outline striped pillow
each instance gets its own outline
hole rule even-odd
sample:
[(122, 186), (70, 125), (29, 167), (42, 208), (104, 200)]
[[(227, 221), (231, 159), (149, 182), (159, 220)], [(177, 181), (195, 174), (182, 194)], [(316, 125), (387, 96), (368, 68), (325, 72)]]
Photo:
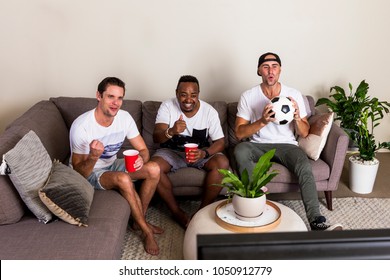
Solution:
[(38, 190), (43, 187), (49, 176), (52, 165), (51, 159), (47, 151), (34, 131), (31, 130), (16, 144), (14, 148), (7, 152), (3, 157), (10, 171), (9, 177), (14, 185), (23, 201), (33, 214), (37, 217), (39, 221), (46, 223), (52, 219), (53, 215), (41, 201), (38, 194)]
[(93, 200), (94, 190), (93, 186), (80, 174), (71, 168), (57, 161), (54, 161), (52, 171), (46, 184), (43, 188), (39, 190), (39, 196), (43, 203), (58, 217), (64, 221), (73, 225), (83, 226), (87, 226), (87, 222), (92, 201)]

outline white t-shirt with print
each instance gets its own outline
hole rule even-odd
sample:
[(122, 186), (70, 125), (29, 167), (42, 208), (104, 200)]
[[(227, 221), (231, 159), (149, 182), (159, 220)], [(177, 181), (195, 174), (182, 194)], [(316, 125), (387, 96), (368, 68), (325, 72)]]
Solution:
[[(271, 101), (264, 95), (260, 85), (258, 85), (244, 92), (240, 98), (237, 109), (237, 116), (242, 118), (252, 123), (258, 120), (262, 117), (263, 109)], [(298, 144), (294, 132), (294, 122), (285, 125), (281, 125), (271, 122), (250, 137), (250, 142), (265, 143), (281, 143)], [(299, 91), (281, 84), (281, 89), (280, 96), (290, 96), (297, 102), (299, 109), (301, 119), (307, 116), (306, 108), (304, 102), (303, 96)]]
[(70, 139), (71, 153), (82, 154), (89, 154), (90, 150), (89, 144), (94, 140), (98, 140), (104, 144), (104, 151), (94, 167), (94, 170), (100, 169), (112, 165), (117, 157), (117, 154), (126, 138), (131, 139), (139, 135), (138, 129), (134, 120), (128, 112), (123, 110), (119, 110), (113, 122), (110, 126), (106, 127), (99, 125), (94, 116), (95, 108), (79, 116), (73, 123), (70, 130)]

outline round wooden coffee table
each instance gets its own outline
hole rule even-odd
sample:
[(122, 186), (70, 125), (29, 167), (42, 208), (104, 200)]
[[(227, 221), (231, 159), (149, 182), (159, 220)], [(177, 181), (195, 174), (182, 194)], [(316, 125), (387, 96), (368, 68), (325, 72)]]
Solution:
[[(203, 208), (196, 213), (191, 220), (185, 233), (183, 245), (183, 253), (184, 259), (189, 260), (197, 259), (196, 235), (201, 234), (205, 234), (224, 233), (229, 234), (233, 233), (238, 234), (235, 232), (219, 225), (216, 221), (215, 216), (215, 211), (216, 207), (219, 207), (226, 201), (222, 200), (213, 203)], [(304, 222), (297, 213), (285, 205), (272, 201), (272, 204), (277, 206), (280, 210), (280, 220), (275, 227), (273, 227), (268, 231), (275, 232), (298, 231), (307, 231), (307, 228)]]

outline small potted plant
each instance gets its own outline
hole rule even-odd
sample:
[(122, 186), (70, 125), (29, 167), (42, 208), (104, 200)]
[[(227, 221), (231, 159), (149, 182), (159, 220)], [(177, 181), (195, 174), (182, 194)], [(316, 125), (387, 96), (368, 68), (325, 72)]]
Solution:
[(251, 177), (245, 168), (241, 175), (241, 178), (229, 170), (223, 169), (218, 170), (223, 176), (222, 184), (216, 184), (219, 186), (226, 187), (229, 200), (232, 199), (232, 204), (238, 218), (244, 220), (254, 218), (256, 218), (262, 214), (266, 204), (266, 196), (267, 190), (265, 186), (278, 174), (277, 170), (270, 171), (273, 164), (271, 161), (275, 153), (275, 149), (272, 149), (260, 157), (254, 168)]

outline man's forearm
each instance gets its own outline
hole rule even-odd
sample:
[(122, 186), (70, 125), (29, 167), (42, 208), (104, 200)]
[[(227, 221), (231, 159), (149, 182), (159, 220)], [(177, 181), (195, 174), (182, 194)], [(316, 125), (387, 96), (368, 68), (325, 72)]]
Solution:
[(305, 119), (295, 119), (295, 123), (296, 129), (298, 135), (304, 138), (309, 134), (310, 126), (307, 120)]
[(88, 178), (90, 174), (91, 174), (96, 163), (98, 159), (98, 158), (88, 155), (88, 156), (85, 160), (81, 162), (76, 165), (73, 165), (73, 169), (75, 170), (83, 176), (83, 177)]
[(235, 130), (235, 134), (238, 140), (241, 140), (249, 137), (256, 133), (260, 130), (266, 125), (261, 118), (255, 122), (246, 124), (239, 125)]

